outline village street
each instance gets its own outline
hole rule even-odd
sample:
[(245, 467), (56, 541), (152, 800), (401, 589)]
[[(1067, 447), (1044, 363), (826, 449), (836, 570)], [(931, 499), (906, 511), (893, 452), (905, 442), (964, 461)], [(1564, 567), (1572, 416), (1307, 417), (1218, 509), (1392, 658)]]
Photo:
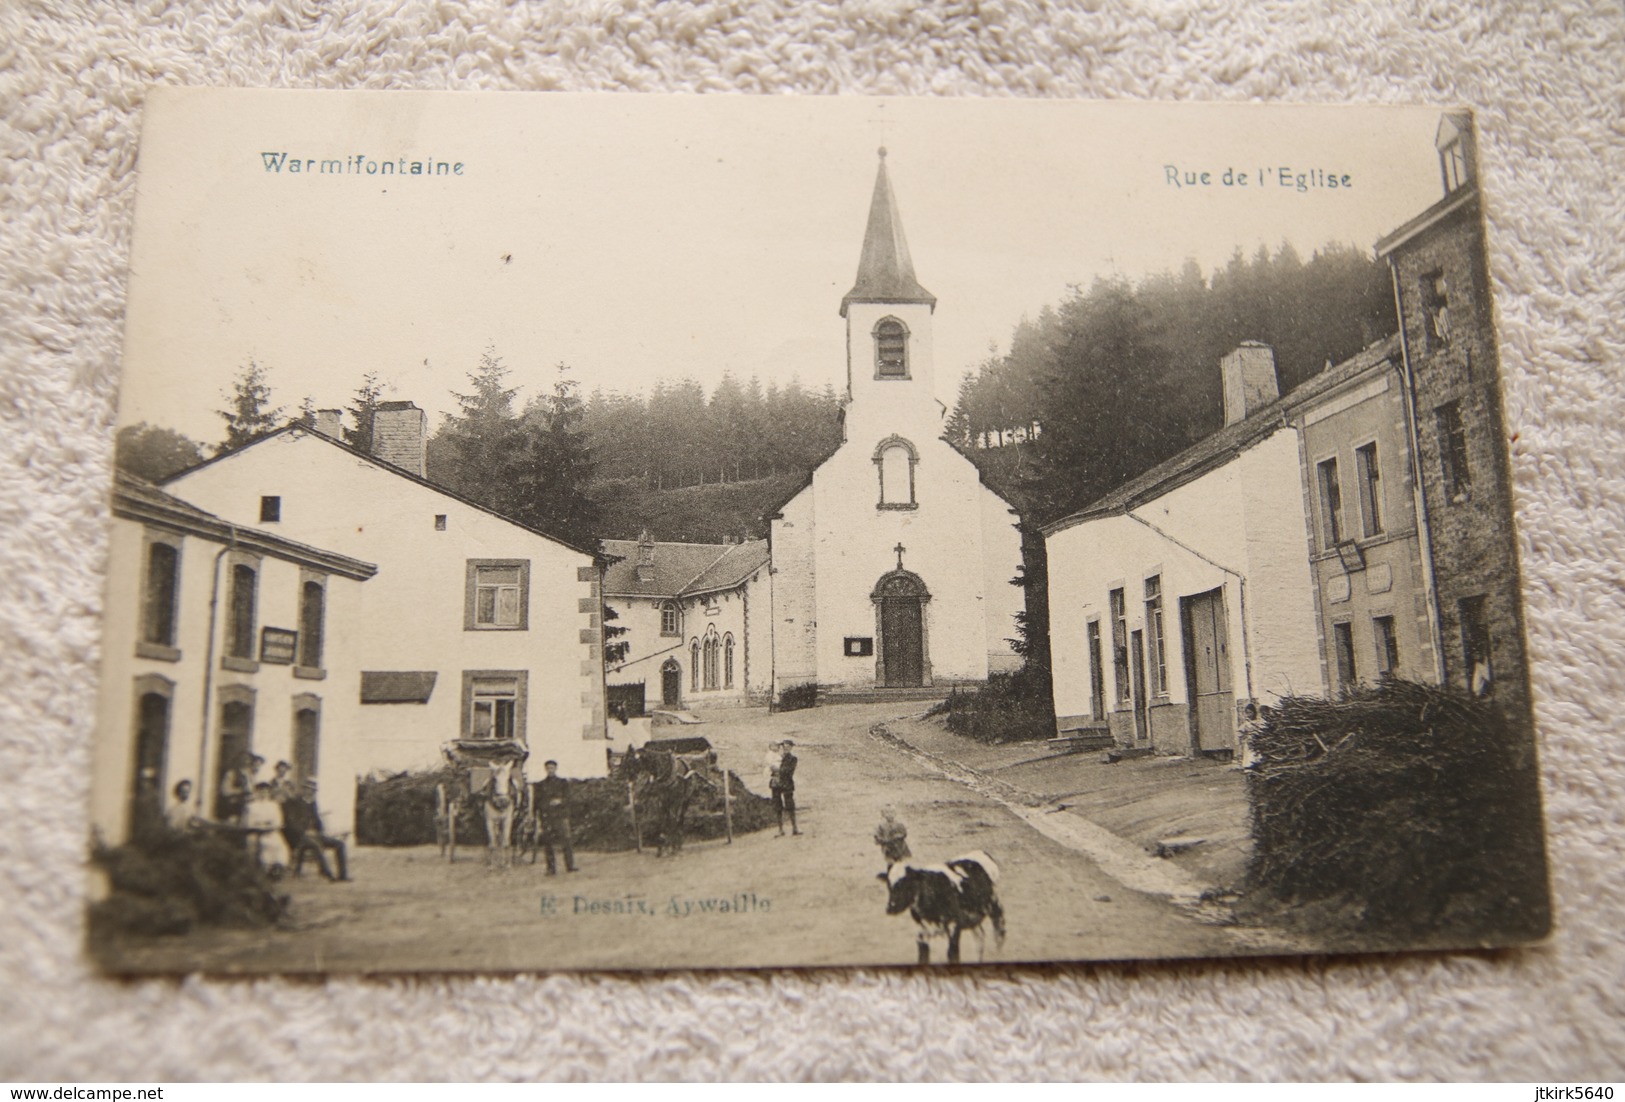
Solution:
[[(761, 758), (770, 739), (795, 739), (803, 837), (778, 837), (772, 829), (723, 841), (692, 842), (677, 858), (657, 859), (650, 853), (580, 853), (581, 872), (548, 877), (541, 865), (486, 869), (482, 849), (470, 849), (449, 867), (432, 847), (359, 850), (352, 860), (354, 883), (330, 884), (310, 875), (290, 882), (294, 928), (270, 931), (211, 930), (127, 946), (122, 962), (136, 970), (307, 971), (783, 966), (849, 963), (908, 964), (915, 960), (914, 928), (907, 915), (885, 915), (886, 889), (875, 877), (884, 865), (871, 836), (883, 805), (890, 803), (907, 826), (916, 861), (938, 861), (978, 848), (998, 861), (1010, 935), (1001, 949), (988, 937), (988, 962), (1219, 955), (1267, 950), (1254, 933), (1220, 925), (1191, 906), (1124, 886), (1158, 887), (1156, 863), (1075, 815), (1013, 806), (996, 789), (978, 790), (906, 746), (870, 732), (876, 723), (907, 727), (924, 703), (835, 705), (769, 716), (763, 709), (716, 710), (681, 734), (704, 733), (752, 790), (761, 788)], [(1097, 856), (1120, 875), (1114, 880), (1088, 853), (1104, 843)], [(977, 939), (966, 935), (965, 960), (977, 960)], [(1043, 816), (1068, 822), (1060, 829), (1045, 824)]]

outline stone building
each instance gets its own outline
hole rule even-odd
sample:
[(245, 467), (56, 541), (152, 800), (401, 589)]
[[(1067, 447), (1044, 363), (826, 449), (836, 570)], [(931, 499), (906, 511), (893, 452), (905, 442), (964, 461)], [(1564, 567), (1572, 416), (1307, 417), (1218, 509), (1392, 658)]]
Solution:
[(1388, 262), (1392, 274), (1420, 477), (1422, 518), (1431, 540), (1430, 565), (1436, 588), (1438, 649), (1447, 683), (1523, 705), (1527, 702), (1527, 673), (1518, 562), (1514, 537), (1507, 430), (1504, 418), (1470, 114), (1450, 113), (1443, 117), (1436, 138), (1444, 197), (1378, 242), (1377, 253)]
[(1011, 646), (1023, 592), (1011, 583), (1023, 561), (1013, 508), (982, 482), (976, 466), (943, 439), (946, 409), (935, 397), (931, 326), (937, 299), (917, 281), (882, 151), (855, 283), (839, 304), (846, 329), (847, 382), (843, 404), (843, 443), (770, 517), (773, 622), (771, 683), (775, 694), (810, 684), (825, 692), (912, 691), (985, 681), (989, 674), (1018, 665)]
[(355, 687), (360, 675), (353, 644), (362, 629), (361, 585), (377, 572), (371, 563), (295, 541), (261, 526), (230, 523), (123, 472), (115, 474), (103, 637), (102, 679), (94, 753), (92, 823), (100, 839), (118, 845), (134, 829), (161, 816), (178, 781), (190, 781), (193, 814), (217, 817), (222, 777), (250, 752), (267, 760), (261, 777), (269, 781), (275, 761), (288, 760), (297, 779), (318, 781), (320, 805), (335, 829), (354, 818), (353, 741), (359, 708)]
[(679, 708), (764, 701), (771, 689), (771, 595), (768, 583), (768, 544), (763, 540), (726, 544), (657, 543), (646, 531), (637, 541), (604, 540), (604, 552), (612, 559), (604, 579), (604, 601), (617, 615), (614, 626), (627, 629), (621, 639), (630, 645), (625, 657), (607, 667), (606, 676), (613, 687), (642, 685), (641, 698), (651, 707)]
[(358, 771), (415, 769), (439, 764), (443, 744), (457, 738), (513, 737), (528, 743), (534, 760), (557, 759), (565, 776), (603, 776), (607, 767), (600, 610), (602, 561), (594, 552), (511, 520), (422, 479), (423, 413), (408, 401), (381, 406), (372, 437), (394, 460), (359, 451), (320, 430), (335, 426), (319, 417), (316, 430), (288, 427), (171, 478), (165, 487), (237, 523), (249, 523), (375, 562), (379, 572), (365, 595), (351, 651), (360, 666), (355, 682), (328, 690), (353, 694), (359, 705), (355, 735)]
[[(1425, 534), (1419, 522), (1411, 424), (1397, 341), (1389, 340), (1381, 357), (1361, 356), (1326, 371), (1290, 395), (1285, 414), (1299, 435), (1309, 559), (1313, 574), (1323, 691), (1327, 694), (1390, 677), (1437, 684), (1436, 620), (1430, 566), (1424, 554)], [(1266, 365), (1271, 376), (1275, 369), (1268, 349), (1256, 346), (1237, 351)]]

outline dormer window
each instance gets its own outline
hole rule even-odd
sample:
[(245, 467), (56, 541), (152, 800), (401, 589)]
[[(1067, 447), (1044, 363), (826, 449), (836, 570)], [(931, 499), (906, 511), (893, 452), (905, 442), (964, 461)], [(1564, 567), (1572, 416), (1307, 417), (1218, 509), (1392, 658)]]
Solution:
[(908, 339), (908, 330), (901, 321), (894, 317), (887, 317), (878, 322), (873, 331), (876, 350), (876, 378), (909, 378), (909, 372), (907, 343)]

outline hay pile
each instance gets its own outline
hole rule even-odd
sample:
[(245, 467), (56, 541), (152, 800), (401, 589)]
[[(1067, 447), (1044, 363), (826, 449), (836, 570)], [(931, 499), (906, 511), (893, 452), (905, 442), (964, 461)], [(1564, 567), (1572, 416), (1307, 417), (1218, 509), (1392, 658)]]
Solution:
[(1449, 689), (1395, 681), (1335, 699), (1287, 698), (1246, 737), (1255, 759), (1248, 772), (1254, 846), (1247, 877), (1250, 906), (1309, 907), (1319, 923), (1399, 944), (1493, 943), (1541, 937), (1549, 923), (1545, 860), (1533, 739), (1526, 723), (1515, 722), (1498, 706)]
[(160, 828), (148, 830), (124, 845), (113, 847), (97, 846), (91, 860), (107, 874), (111, 894), (90, 908), (91, 938), (120, 934), (181, 935), (198, 926), (258, 927), (273, 924), (285, 916), (287, 899), (255, 861), (241, 837), (204, 830), (179, 833)]

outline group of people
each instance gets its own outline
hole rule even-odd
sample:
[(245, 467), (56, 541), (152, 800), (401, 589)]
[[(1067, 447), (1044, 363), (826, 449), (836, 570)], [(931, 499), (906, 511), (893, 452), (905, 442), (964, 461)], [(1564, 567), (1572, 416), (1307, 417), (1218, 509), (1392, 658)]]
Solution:
[[(164, 817), (171, 830), (184, 831), (203, 826), (240, 830), (254, 840), (259, 861), (267, 870), (292, 869), (297, 875), (307, 857), (314, 858), (324, 879), (349, 881), (346, 847), (342, 838), (326, 833), (317, 804), (317, 782), (313, 777), (297, 781), (290, 762), (277, 761), (271, 780), (258, 780), (266, 759), (248, 753), (222, 777), (217, 820), (203, 818), (192, 804), (193, 782), (184, 779), (176, 782)], [(332, 852), (337, 873), (326, 857)]]
[(795, 773), (798, 761), (793, 751), (795, 744), (792, 740), (787, 739), (770, 743), (764, 761), (767, 785), (778, 820), (778, 835), (783, 836), (786, 815), (788, 816), (792, 835), (800, 835), (796, 818), (795, 787)]

